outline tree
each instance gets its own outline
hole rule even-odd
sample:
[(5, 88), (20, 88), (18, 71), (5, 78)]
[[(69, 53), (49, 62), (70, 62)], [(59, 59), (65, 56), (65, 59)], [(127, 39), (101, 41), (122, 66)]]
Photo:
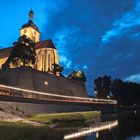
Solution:
[(120, 104), (120, 103), (122, 99), (121, 95), (123, 94), (122, 89), (123, 85), (123, 81), (120, 79), (116, 79), (112, 81), (111, 90), (112, 96), (113, 94), (113, 99), (117, 100), (119, 104)]
[(53, 74), (58, 75), (56, 74), (60, 75), (61, 75), (61, 74), (64, 69), (63, 67), (58, 64), (54, 63), (56, 64), (53, 64)]
[(13, 44), (13, 48), (7, 60), (3, 65), (3, 68), (7, 68), (11, 63), (13, 67), (16, 67), (30, 65), (34, 65), (35, 63), (35, 58), (36, 54), (35, 49), (35, 44), (29, 37), (28, 39), (26, 35), (22, 35), (24, 36), (19, 37), (17, 42), (14, 42)]
[(67, 77), (70, 79), (72, 79), (80, 81), (86, 82), (86, 77), (83, 71), (74, 71)]
[(94, 81), (94, 90), (96, 93), (96, 97), (99, 98), (107, 98), (107, 96), (109, 96), (111, 85), (111, 76), (108, 76), (104, 75), (106, 76), (96, 78)]
[(96, 97), (98, 98), (102, 98), (102, 79), (103, 78), (99, 77), (95, 79), (94, 82), (94, 90), (96, 93)]
[(131, 82), (124, 81), (120, 79), (111, 80), (111, 77), (109, 76), (102, 76), (104, 77), (99, 77), (94, 80), (94, 88), (96, 95), (97, 98), (106, 98), (110, 93), (111, 92), (112, 94), (111, 99), (117, 100), (119, 106), (127, 106), (127, 107), (129, 106), (140, 107), (140, 84)]
[(103, 76), (102, 81), (103, 79), (103, 86), (102, 84), (103, 88), (103, 98), (107, 98), (107, 96), (110, 96), (111, 82), (111, 76), (105, 76), (107, 75)]
[(140, 84), (135, 83), (131, 82), (125, 82), (120, 79), (117, 79), (113, 80), (111, 88), (112, 96), (113, 94), (113, 99), (116, 99), (118, 101), (118, 105), (129, 106), (135, 105), (139, 105), (140, 96), (139, 92), (140, 94)]

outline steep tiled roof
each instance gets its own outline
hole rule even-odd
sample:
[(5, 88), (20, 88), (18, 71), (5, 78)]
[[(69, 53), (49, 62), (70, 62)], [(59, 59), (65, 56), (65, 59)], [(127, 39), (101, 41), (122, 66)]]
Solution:
[[(47, 40), (46, 40), (35, 43), (35, 47), (36, 49), (43, 48), (51, 48), (56, 49), (51, 39)], [(8, 57), (13, 47), (10, 47), (6, 48), (0, 49), (0, 58)]]
[(10, 48), (6, 48), (0, 49), (0, 58), (4, 58), (8, 56), (9, 56), (10, 53), (13, 47), (8, 47)]
[(35, 46), (36, 46), (36, 49), (43, 48), (52, 48), (56, 49), (51, 39), (47, 40), (45, 40), (43, 41), (37, 42)]

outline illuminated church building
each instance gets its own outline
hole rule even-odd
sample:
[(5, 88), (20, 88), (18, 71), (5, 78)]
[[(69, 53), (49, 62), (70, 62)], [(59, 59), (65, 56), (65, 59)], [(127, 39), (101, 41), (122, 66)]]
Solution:
[[(48, 40), (40, 41), (40, 33), (39, 28), (35, 25), (33, 21), (34, 13), (32, 10), (29, 13), (29, 19), (28, 23), (24, 24), (20, 30), (20, 36), (26, 35), (28, 37), (33, 41), (35, 42), (36, 58), (36, 62), (34, 66), (32, 67), (40, 71), (49, 72), (53, 71), (53, 64), (59, 64), (57, 51), (52, 41), (53, 40)], [(0, 68), (2, 68), (2, 64), (4, 64), (8, 58), (11, 51), (13, 47), (9, 47), (9, 48), (0, 49)]]

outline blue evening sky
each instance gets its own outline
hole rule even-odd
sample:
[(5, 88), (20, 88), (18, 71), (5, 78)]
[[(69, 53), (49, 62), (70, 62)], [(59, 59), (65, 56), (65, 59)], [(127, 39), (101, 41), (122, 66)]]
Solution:
[(19, 30), (23, 24), (28, 21), (28, 11), (32, 8), (35, 13), (34, 21), (36, 25), (40, 28), (42, 40), (50, 38), (52, 39), (58, 50), (61, 64), (65, 67), (64, 75), (68, 75), (72, 70), (82, 70), (86, 73), (88, 80), (87, 85), (90, 93), (93, 88), (93, 82), (96, 77), (101, 76), (106, 74), (110, 75), (114, 78), (120, 78), (131, 81), (140, 82), (140, 14), (140, 0), (6, 0), (4, 1), (0, 1), (0, 15), (1, 19), (0, 26), (0, 44), (1, 48), (11, 46), (14, 41), (16, 41), (19, 36)]

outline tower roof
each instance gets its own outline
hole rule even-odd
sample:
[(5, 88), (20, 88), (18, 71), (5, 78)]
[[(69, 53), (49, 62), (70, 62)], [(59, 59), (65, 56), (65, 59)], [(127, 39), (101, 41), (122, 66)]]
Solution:
[(35, 29), (39, 32), (39, 27), (38, 29), (37, 25), (34, 24), (33, 21), (29, 20), (28, 23), (23, 24), (22, 29), (26, 27), (31, 27)]
[(38, 29), (37, 25), (35, 25), (33, 21), (34, 13), (32, 9), (30, 10), (28, 16), (29, 14), (29, 19), (28, 23), (23, 24), (22, 29), (26, 27), (31, 27), (38, 31), (39, 33), (39, 27)]

